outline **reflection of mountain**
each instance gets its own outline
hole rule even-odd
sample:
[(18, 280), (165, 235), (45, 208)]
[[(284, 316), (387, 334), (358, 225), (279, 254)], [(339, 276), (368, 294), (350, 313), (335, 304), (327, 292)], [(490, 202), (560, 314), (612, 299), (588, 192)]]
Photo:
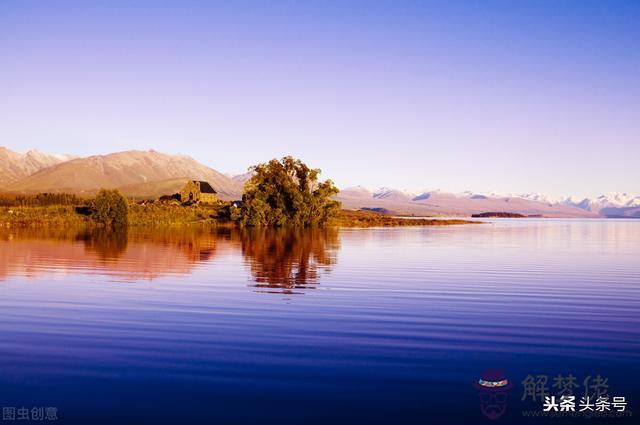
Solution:
[(319, 274), (320, 270), (328, 270), (336, 260), (336, 252), (339, 246), (337, 229), (290, 229), (249, 229), (240, 233), (242, 252), (246, 262), (249, 266), (257, 287), (262, 289), (266, 292), (295, 293), (297, 289), (311, 288), (318, 283)]
[(257, 287), (264, 288), (266, 292), (275, 292), (293, 293), (295, 289), (308, 288), (318, 283), (320, 272), (335, 263), (337, 249), (339, 245), (337, 229), (280, 229), (276, 230), (258, 229), (224, 229), (212, 231), (201, 229), (155, 229), (147, 231), (111, 232), (98, 229), (90, 231), (71, 231), (63, 229), (31, 229), (5, 230), (0, 233), (0, 280), (16, 275), (31, 277), (46, 273), (62, 275), (81, 273), (93, 273), (111, 275), (116, 280), (130, 281), (144, 279), (150, 280), (166, 276), (191, 274), (199, 264), (210, 262), (220, 255), (243, 256)]
[(199, 262), (211, 260), (219, 250), (218, 242), (222, 240), (217, 235), (193, 229), (127, 233), (109, 232), (45, 231), (41, 229), (25, 229), (0, 233), (0, 279), (16, 274), (30, 277), (46, 272), (69, 274), (76, 272), (95, 272), (109, 274), (124, 280), (153, 279), (167, 275), (189, 274)]

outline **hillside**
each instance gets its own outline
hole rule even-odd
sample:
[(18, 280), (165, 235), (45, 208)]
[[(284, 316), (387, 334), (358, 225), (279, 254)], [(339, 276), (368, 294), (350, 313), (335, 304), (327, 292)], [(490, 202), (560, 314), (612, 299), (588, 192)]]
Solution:
[(222, 199), (236, 199), (241, 193), (241, 185), (223, 174), (204, 165), (185, 155), (168, 155), (151, 150), (149, 151), (129, 151), (79, 158), (57, 164), (39, 171), (29, 176), (7, 186), (6, 190), (17, 192), (70, 192), (84, 194), (90, 194), (101, 188), (122, 188), (128, 193), (144, 196), (175, 192), (182, 187), (187, 179), (204, 180), (210, 182)]
[(4, 147), (0, 147), (0, 188), (4, 188), (19, 181), (20, 180), (41, 170), (72, 159), (70, 155), (50, 155), (35, 150), (31, 150), (23, 154), (12, 151)]

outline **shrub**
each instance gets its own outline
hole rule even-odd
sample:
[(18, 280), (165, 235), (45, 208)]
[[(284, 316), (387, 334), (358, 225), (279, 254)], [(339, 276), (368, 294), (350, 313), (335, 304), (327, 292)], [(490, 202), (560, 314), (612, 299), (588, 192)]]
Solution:
[(240, 223), (249, 226), (282, 226), (289, 225), (304, 226), (323, 225), (340, 210), (340, 203), (330, 199), (339, 192), (330, 179), (319, 183), (318, 178), (320, 169), (312, 169), (300, 161), (289, 156), (283, 158), (279, 161), (275, 159), (263, 164), (252, 167), (253, 177), (246, 183), (242, 201)]
[(127, 226), (129, 219), (129, 204), (127, 199), (116, 189), (113, 190), (101, 189), (96, 196), (91, 202), (91, 206), (92, 212), (91, 216), (94, 221), (109, 227), (120, 227)]
[(181, 197), (180, 193), (174, 193), (176, 194), (168, 195), (164, 195), (160, 196), (159, 201), (162, 202), (170, 202), (174, 201), (181, 202)]

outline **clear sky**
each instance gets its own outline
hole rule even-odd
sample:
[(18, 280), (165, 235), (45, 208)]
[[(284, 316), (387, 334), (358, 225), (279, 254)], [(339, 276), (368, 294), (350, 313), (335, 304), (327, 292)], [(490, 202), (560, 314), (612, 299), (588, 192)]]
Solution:
[(640, 192), (640, 1), (345, 1), (27, 1), (0, 0), (0, 144), (19, 151), (34, 148), (53, 153), (94, 154), (121, 150), (153, 148), (163, 152), (188, 154), (222, 172), (241, 173), (251, 164), (287, 154), (300, 157), (342, 187), (359, 184), (371, 187), (386, 186), (409, 189), (438, 188), (454, 191), (544, 192), (553, 195), (595, 196), (607, 191)]

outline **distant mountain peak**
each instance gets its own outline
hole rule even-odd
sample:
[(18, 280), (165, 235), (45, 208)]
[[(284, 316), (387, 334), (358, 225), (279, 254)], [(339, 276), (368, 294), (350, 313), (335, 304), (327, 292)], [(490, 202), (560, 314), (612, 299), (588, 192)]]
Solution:
[(373, 197), (379, 199), (387, 199), (391, 198), (410, 199), (416, 196), (415, 194), (408, 191), (407, 190), (395, 189), (387, 187), (381, 187), (373, 192)]
[[(19, 175), (14, 173), (2, 182), (6, 190), (25, 192), (59, 192), (90, 193), (102, 187), (109, 188), (126, 187), (131, 195), (142, 196), (154, 194), (159, 186), (167, 190), (179, 190), (187, 179), (195, 179), (211, 182), (222, 198), (237, 199), (242, 190), (242, 185), (185, 155), (170, 155), (150, 149), (146, 151), (136, 150), (123, 151), (102, 155), (94, 155), (69, 161), (63, 161), (51, 155), (33, 153), (24, 161), (27, 165), (35, 161), (40, 167), (33, 167)], [(0, 161), (0, 166), (13, 169), (18, 162), (15, 155), (5, 161)], [(0, 179), (7, 173), (0, 173)]]
[(0, 188), (3, 188), (39, 171), (63, 162), (65, 162), (72, 158), (70, 155), (54, 155), (43, 153), (35, 149), (30, 149), (23, 153), (17, 153), (5, 147), (0, 147)]
[(640, 206), (640, 196), (624, 192), (608, 192), (594, 199), (590, 198), (568, 197), (561, 202), (565, 205), (571, 205), (588, 211), (599, 212), (605, 209), (609, 209), (609, 213), (613, 214), (616, 212), (610, 209), (622, 209), (619, 211), (622, 215), (624, 209), (634, 208)]
[[(408, 191), (386, 187), (382, 187), (374, 191), (370, 191), (360, 185), (342, 190), (337, 197), (346, 208), (382, 208), (397, 213), (420, 214), (426, 215), (439, 214), (467, 215), (479, 212), (500, 211), (554, 217), (596, 217), (604, 206), (614, 208), (614, 211), (606, 210), (606, 216), (635, 214), (635, 210), (629, 213), (628, 208), (640, 207), (640, 197), (625, 193), (604, 194), (600, 199), (559, 198), (536, 192), (513, 194), (500, 193), (496, 191), (486, 192), (465, 191), (458, 193), (447, 192), (440, 189), (427, 189), (416, 195)], [(615, 210), (613, 202), (619, 205), (624, 205), (625, 211)]]

